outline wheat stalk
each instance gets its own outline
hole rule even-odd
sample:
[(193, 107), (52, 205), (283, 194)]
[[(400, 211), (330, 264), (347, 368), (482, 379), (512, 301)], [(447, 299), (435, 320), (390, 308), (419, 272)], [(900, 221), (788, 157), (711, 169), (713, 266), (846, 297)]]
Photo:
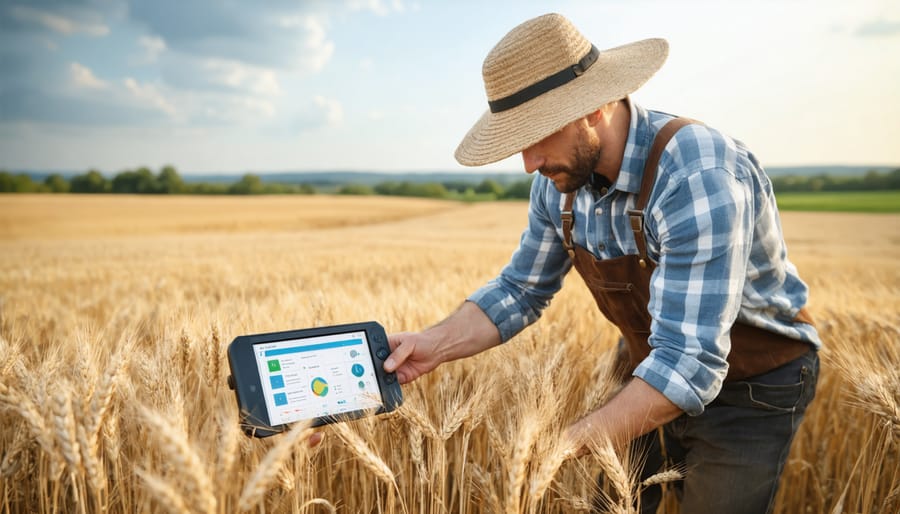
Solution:
[(415, 426), (425, 435), (431, 439), (443, 439), (439, 430), (423, 415), (419, 409), (408, 404), (404, 404), (398, 411), (401, 416)]
[(315, 505), (320, 505), (326, 507), (331, 514), (336, 514), (337, 510), (335, 506), (330, 502), (322, 498), (315, 498), (306, 502), (300, 506), (300, 509), (303, 510), (310, 506)]
[(201, 512), (212, 513), (216, 511), (217, 502), (209, 473), (195, 450), (188, 442), (184, 432), (177, 432), (170, 423), (159, 415), (142, 406), (140, 411), (142, 420), (150, 428), (150, 432), (162, 451), (163, 456), (171, 460), (173, 464), (171, 468), (179, 475), (181, 484), (185, 487), (188, 493), (187, 497), (193, 508)]
[(206, 383), (217, 390), (219, 385), (220, 365), (221, 345), (218, 325), (213, 324), (210, 329), (210, 339), (206, 347), (205, 364), (206, 362)]
[(631, 482), (627, 468), (617, 454), (611, 441), (605, 437), (601, 437), (603, 438), (590, 440), (588, 446), (593, 456), (600, 465), (604, 475), (614, 487), (618, 501), (615, 506), (621, 509), (628, 509), (632, 504), (633, 495)]
[(670, 469), (654, 474), (641, 482), (641, 487), (646, 488), (655, 485), (682, 480), (684, 477), (684, 473), (677, 469)]
[(343, 422), (332, 424), (333, 429), (345, 444), (379, 480), (396, 487), (395, 477), (393, 472), (381, 458), (371, 450), (364, 440), (354, 432), (348, 423)]
[(87, 476), (87, 480), (96, 495), (100, 495), (105, 491), (106, 487), (105, 473), (101, 462), (99, 458), (96, 440), (92, 442), (87, 434), (87, 430), (83, 424), (78, 424), (77, 429), (78, 440), (81, 451), (81, 455), (84, 466), (84, 470)]
[(516, 439), (513, 443), (513, 448), (510, 458), (508, 469), (506, 512), (511, 514), (520, 512), (522, 490), (532, 455), (531, 451), (537, 434), (537, 421), (530, 411), (521, 419)]
[(501, 504), (496, 488), (496, 483), (492, 475), (476, 463), (471, 463), (468, 468), (473, 480), (476, 482), (476, 487), (481, 493), (482, 500), (487, 502), (490, 507), (489, 512), (499, 513), (503, 510)]
[(216, 478), (221, 483), (227, 483), (234, 469), (237, 457), (240, 433), (237, 420), (235, 417), (230, 416), (220, 413), (217, 418), (218, 431), (219, 435), (217, 442), (216, 463)]
[(409, 431), (410, 451), (413, 461), (416, 465), (417, 473), (417, 480), (420, 484), (424, 484), (428, 482), (428, 477), (424, 453), (422, 435), (417, 426), (412, 425)]
[(286, 433), (279, 436), (277, 443), (269, 450), (250, 476), (242, 489), (238, 503), (239, 509), (243, 511), (249, 510), (259, 504), (271, 483), (276, 480), (284, 463), (294, 452), (299, 442), (307, 440), (312, 431), (308, 426), (308, 423), (298, 423)]
[(191, 511), (181, 494), (169, 483), (157, 476), (145, 470), (139, 468), (135, 470), (135, 474), (140, 478), (153, 495), (153, 498), (163, 506), (167, 512), (176, 513), (186, 513)]
[(29, 428), (29, 432), (35, 439), (46, 455), (50, 458), (51, 462), (58, 465), (60, 457), (57, 452), (53, 432), (49, 428), (44, 417), (40, 414), (33, 401), (23, 394), (0, 383), (0, 403), (19, 414)]
[(530, 482), (529, 497), (532, 505), (536, 505), (544, 495), (560, 467), (566, 459), (573, 456), (576, 449), (574, 444), (567, 438), (561, 435), (557, 435), (554, 442), (546, 452), (540, 452), (543, 456), (539, 465)]
[(51, 409), (56, 438), (70, 472), (74, 475), (80, 474), (82, 461), (71, 397), (71, 386), (67, 384), (61, 384), (59, 390), (52, 396)]

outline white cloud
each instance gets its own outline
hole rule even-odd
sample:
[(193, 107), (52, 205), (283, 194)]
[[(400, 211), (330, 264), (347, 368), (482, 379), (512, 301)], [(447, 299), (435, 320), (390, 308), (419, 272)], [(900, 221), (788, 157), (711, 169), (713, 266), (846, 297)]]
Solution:
[(246, 125), (259, 122), (261, 118), (272, 119), (277, 113), (274, 105), (269, 101), (249, 96), (223, 95), (205, 95), (200, 99), (194, 97), (186, 100), (186, 104), (191, 111), (189, 117), (194, 121), (204, 124)]
[(323, 112), (326, 123), (330, 126), (339, 126), (343, 121), (343, 108), (341, 104), (338, 100), (328, 98), (321, 96), (315, 96), (313, 100), (316, 106)]
[(389, 3), (381, 0), (348, 0), (347, 6), (350, 11), (360, 11), (367, 10), (379, 16), (385, 16), (393, 12), (404, 12), (406, 8), (402, 0), (391, 0)]
[(132, 97), (144, 106), (150, 107), (164, 112), (170, 116), (174, 117), (178, 113), (175, 108), (163, 95), (156, 86), (149, 84), (142, 84), (130, 77), (123, 80), (125, 87)]
[(168, 48), (165, 42), (161, 37), (155, 36), (141, 36), (138, 40), (138, 44), (144, 51), (143, 61), (146, 63), (152, 63), (157, 61), (160, 54)]
[(299, 59), (301, 67), (309, 71), (316, 72), (320, 71), (327, 63), (330, 59), (334, 51), (334, 45), (331, 41), (327, 40), (327, 36), (324, 23), (316, 17), (307, 16), (302, 24), (307, 33), (304, 43), (304, 50), (301, 54)]
[(69, 68), (70, 76), (75, 86), (80, 88), (96, 90), (108, 89), (110, 84), (96, 77), (90, 69), (83, 65), (77, 62), (71, 62)]
[(281, 94), (281, 88), (276, 75), (273, 70), (248, 65), (235, 61), (220, 59), (207, 59), (202, 64), (203, 69), (210, 83), (226, 87), (230, 89), (248, 91), (255, 94), (273, 96)]
[(248, 112), (254, 117), (261, 116), (267, 118), (272, 118), (275, 116), (276, 112), (275, 106), (269, 101), (251, 97), (242, 97), (235, 100), (236, 107)]
[(105, 36), (109, 34), (109, 27), (102, 23), (94, 22), (79, 22), (63, 16), (41, 10), (31, 7), (18, 5), (11, 8), (10, 12), (13, 17), (22, 22), (31, 23), (51, 30), (64, 35), (71, 35), (77, 33), (83, 33), (97, 37)]

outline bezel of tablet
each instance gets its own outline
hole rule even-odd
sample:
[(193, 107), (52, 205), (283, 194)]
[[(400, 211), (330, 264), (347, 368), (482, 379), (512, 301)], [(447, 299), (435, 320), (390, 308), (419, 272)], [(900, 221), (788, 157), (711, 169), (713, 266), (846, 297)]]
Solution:
[[(228, 356), (230, 369), (229, 386), (235, 390), (240, 414), (240, 425), (248, 436), (265, 437), (285, 431), (292, 423), (311, 419), (311, 426), (315, 426), (392, 411), (402, 404), (402, 393), (395, 374), (384, 372), (383, 363), (390, 353), (386, 335), (382, 326), (375, 321), (252, 335), (239, 336), (233, 340), (228, 349)], [(380, 406), (367, 409), (350, 410), (289, 420), (283, 423), (272, 423), (269, 406), (274, 405), (274, 383), (264, 386), (261, 368), (262, 360), (269, 359), (269, 353), (273, 351), (278, 355), (288, 355), (299, 358), (299, 354), (310, 353), (309, 357), (315, 357), (318, 351), (340, 352), (339, 347), (352, 346), (363, 345), (353, 350), (367, 350), (354, 357), (362, 363), (363, 368), (371, 366), (371, 373), (358, 378), (374, 379), (381, 399)], [(305, 384), (306, 376), (303, 385), (313, 391), (313, 384)], [(330, 386), (323, 380), (325, 391)], [(272, 396), (267, 404), (266, 393)], [(355, 336), (345, 340), (342, 335)], [(284, 376), (280, 380), (284, 388)], [(256, 355), (264, 351), (266, 355)], [(286, 395), (280, 399), (286, 401)], [(348, 391), (347, 396), (354, 396)]]

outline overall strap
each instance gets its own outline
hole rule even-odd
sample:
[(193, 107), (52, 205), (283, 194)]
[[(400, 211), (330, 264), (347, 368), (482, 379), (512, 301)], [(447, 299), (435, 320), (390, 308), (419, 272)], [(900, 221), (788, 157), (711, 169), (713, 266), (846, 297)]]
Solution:
[(563, 233), (563, 245), (569, 255), (570, 259), (574, 260), (574, 247), (572, 241), (572, 230), (574, 222), (572, 210), (575, 196), (574, 192), (566, 194), (564, 205), (561, 212), (561, 216)]
[(644, 212), (654, 185), (660, 157), (667, 144), (679, 129), (690, 124), (699, 124), (700, 122), (687, 118), (674, 118), (661, 128), (653, 141), (645, 163), (639, 194), (634, 208), (627, 211), (638, 250), (639, 263), (642, 268), (647, 268), (647, 248), (645, 236), (643, 231), (644, 221)]

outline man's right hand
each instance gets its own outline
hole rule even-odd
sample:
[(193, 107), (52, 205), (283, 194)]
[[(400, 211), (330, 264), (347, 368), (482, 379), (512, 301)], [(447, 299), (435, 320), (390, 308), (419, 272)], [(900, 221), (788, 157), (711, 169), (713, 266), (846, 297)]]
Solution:
[(500, 343), (500, 336), (497, 328), (476, 304), (467, 301), (462, 304), (459, 309), (442, 322), (421, 332), (407, 332), (388, 335), (389, 345), (392, 353), (384, 363), (384, 369), (388, 372), (396, 372), (401, 384), (410, 382), (427, 373), (432, 371), (442, 363), (476, 354)]
[(396, 372), (400, 383), (405, 384), (433, 370), (443, 362), (438, 354), (435, 342), (423, 333), (407, 332), (391, 334), (387, 338), (392, 352), (383, 365), (386, 372)]

